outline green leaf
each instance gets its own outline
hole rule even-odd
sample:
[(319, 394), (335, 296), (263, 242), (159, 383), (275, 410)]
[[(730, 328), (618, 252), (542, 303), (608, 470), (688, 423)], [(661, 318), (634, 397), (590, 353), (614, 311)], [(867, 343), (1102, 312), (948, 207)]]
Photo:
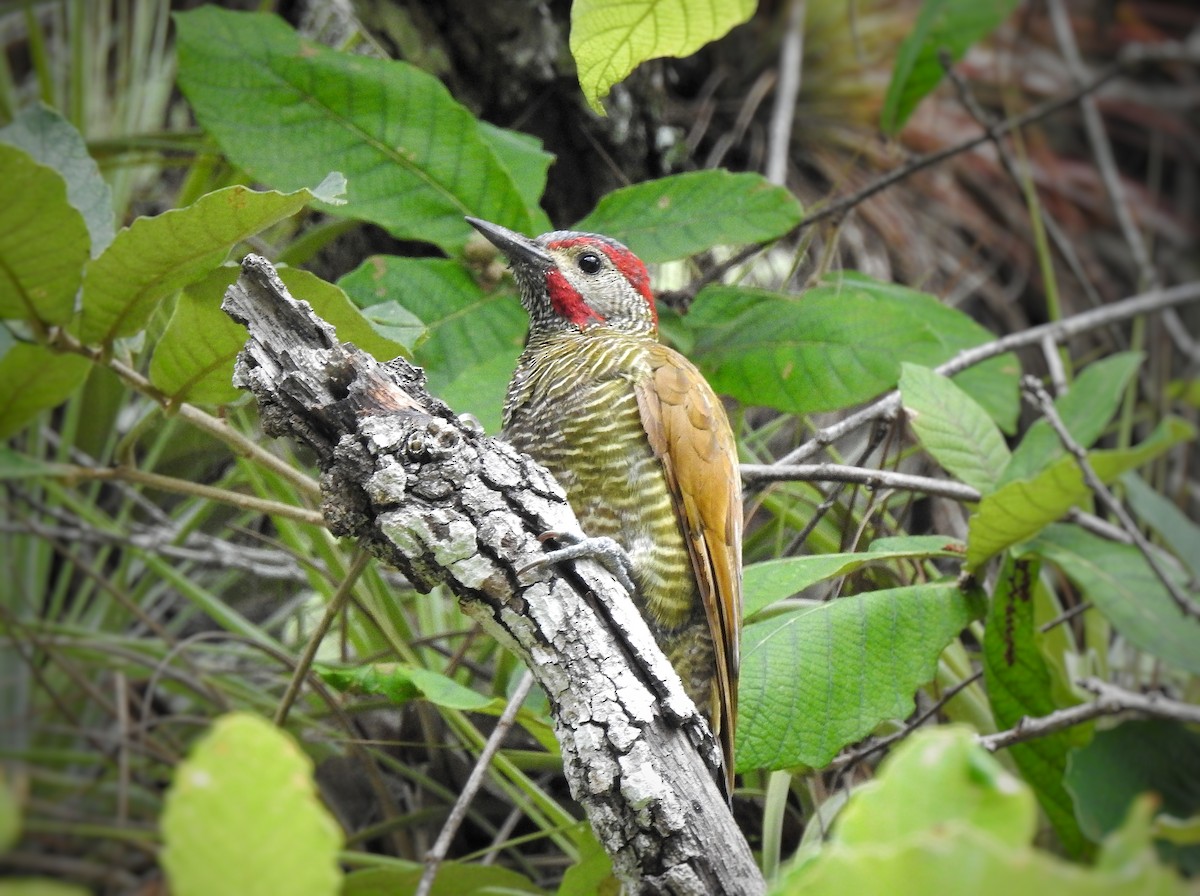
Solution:
[(913, 692), (934, 677), (938, 655), (978, 612), (975, 600), (950, 583), (892, 589), (857, 595), (786, 613), (743, 628), (737, 762), (739, 770), (788, 768), (802, 764), (818, 768), (827, 764), (843, 746), (865, 736), (885, 720), (907, 717), (914, 710)]
[[(544, 892), (518, 872), (498, 866), (445, 861), (438, 865), (437, 875), (429, 892), (430, 896), (504, 896), (508, 894), (540, 894)], [(348, 875), (338, 896), (393, 896), (414, 893), (424, 871), (424, 865), (405, 862), (414, 866), (410, 869), (383, 867), (362, 869)], [(389, 858), (389, 863), (403, 861)]]
[(13, 343), (0, 359), (0, 439), (6, 438), (22, 429), (41, 412), (59, 405), (69, 397), (83, 384), (91, 367), (89, 359), (76, 355), (57, 354), (41, 346), (23, 343)]
[(309, 303), (318, 316), (334, 326), (339, 341), (351, 342), (380, 361), (389, 361), (398, 356), (408, 356), (405, 346), (381, 333), (339, 286), (330, 283), (303, 269), (280, 266), (278, 270), (279, 276), (292, 295)]
[(81, 214), (69, 203), (66, 183), (58, 172), (33, 160), (23, 149), (0, 143), (0, 183), (20, 186), (6, 191), (4, 200), (0, 205), (0, 318), (40, 321), (44, 324), (63, 324), (70, 318), (89, 249), (87, 227)]
[[(966, 347), (993, 340), (991, 335), (960, 312), (943, 306), (932, 296), (881, 284), (859, 275), (843, 274), (839, 283), (815, 287), (799, 297), (740, 287), (712, 286), (701, 291), (683, 323), (695, 337), (693, 356), (717, 391), (751, 405), (767, 406), (791, 413), (810, 413), (840, 409), (872, 398), (896, 386), (903, 361), (935, 367)], [(955, 380), (997, 420), (1015, 420), (1018, 370), (1012, 357), (1002, 356), (963, 373)], [(987, 384), (976, 390), (977, 374), (984, 373)], [(1012, 395), (1012, 409), (1008, 409), (1006, 394)]]
[(437, 705), (456, 710), (497, 713), (503, 711), (505, 704), (501, 699), (487, 697), (439, 673), (398, 663), (378, 663), (346, 668), (339, 668), (317, 665), (315, 669), (324, 682), (341, 691), (353, 690), (361, 693), (379, 695), (398, 705), (424, 698)]
[[(984, 629), (983, 664), (987, 691), (997, 726), (1002, 729), (1014, 727), (1025, 716), (1036, 717), (1046, 715), (1060, 708), (1055, 702), (1050, 669), (1040, 651), (1034, 624), (1034, 595), (1039, 569), (1037, 562), (1008, 558), (998, 579)], [(1066, 731), (1050, 733), (1009, 747), (1009, 754), (1026, 779), (1034, 788), (1039, 801), (1068, 853), (1076, 858), (1090, 854), (1092, 846), (1078, 826), (1071, 801), (1063, 783), (1069, 749), (1086, 741), (1092, 726), (1084, 725)]]
[(925, 367), (904, 363), (901, 367), (899, 386), (902, 400), (911, 427), (925, 448), (946, 470), (982, 493), (992, 490), (1009, 460), (1009, 451), (997, 426), (984, 410), (953, 382)]
[(971, 45), (984, 37), (1007, 18), (1017, 4), (1017, 0), (924, 0), (916, 22), (900, 47), (882, 111), (881, 125), (886, 133), (895, 134), (902, 128), (918, 103), (940, 83), (944, 70), (938, 54), (948, 52), (954, 62), (960, 60)]
[(24, 149), (39, 163), (57, 171), (67, 184), (67, 201), (83, 216), (90, 238), (90, 250), (92, 257), (98, 256), (112, 241), (114, 233), (114, 213), (109, 185), (103, 178), (95, 161), (89, 154), (83, 136), (56, 111), (39, 103), (22, 110), (8, 125), (0, 129), (0, 142)]
[[(1042, 556), (1058, 567), (1083, 590), (1086, 596), (1123, 637), (1136, 647), (1181, 669), (1200, 675), (1200, 621), (1185, 615), (1173, 600), (1140, 551), (1134, 546), (1116, 543), (1087, 532), (1077, 526), (1061, 524), (1049, 527), (1023, 547), (1023, 554)], [(1184, 576), (1172, 570), (1174, 580), (1186, 590)]]
[(1129, 508), (1160, 536), (1163, 542), (1191, 572), (1193, 578), (1200, 580), (1200, 528), (1169, 499), (1146, 484), (1142, 478), (1134, 473), (1127, 473), (1121, 478)]
[[(526, 144), (519, 158), (513, 141), (500, 148), (494, 131), (482, 131), (469, 111), (454, 100), (439, 80), (407, 63), (335, 51), (303, 39), (274, 15), (231, 12), (209, 5), (177, 16), (180, 85), (202, 126), (213, 135), (231, 160), (261, 181), (286, 190), (314, 183), (333, 167), (345, 173), (350, 183), (346, 205), (329, 211), (375, 222), (399, 238), (429, 241), (453, 252), (475, 233), (462, 217), (471, 214), (526, 233), (534, 221), (513, 179), (516, 175), (527, 187), (537, 175)], [(530, 191), (530, 202), (541, 193)]]
[(660, 262), (687, 257), (718, 245), (731, 245), (764, 241), (783, 235), (803, 219), (803, 208), (790, 192), (755, 173), (732, 173), (722, 170), (706, 170), (674, 175), (615, 190), (602, 198), (596, 208), (572, 229), (601, 233), (624, 242), (645, 262)]
[(746, 618), (779, 601), (788, 598), (821, 581), (850, 574), (867, 566), (903, 559), (926, 559), (932, 557), (957, 557), (961, 555), (961, 547), (951, 539), (940, 536), (924, 537), (908, 545), (898, 544), (893, 548), (872, 544), (867, 552), (825, 554), (783, 558), (751, 564), (744, 569), (743, 591), (745, 596), (743, 607)]
[(618, 896), (622, 888), (613, 875), (611, 859), (589, 828), (583, 832), (582, 842), (579, 846), (579, 859), (564, 872), (557, 896)]
[[(1075, 457), (1065, 455), (1033, 479), (1012, 482), (984, 497), (969, 522), (967, 569), (974, 569), (1004, 548), (1030, 537), (1060, 518), (1073, 507), (1086, 505), (1091, 495)], [(1152, 460), (1176, 444), (1194, 437), (1192, 426), (1177, 418), (1165, 418), (1145, 441), (1130, 449), (1093, 451), (1087, 455), (1089, 463), (1102, 482), (1109, 483), (1125, 472)]]
[[(1074, 800), (1081, 827), (1093, 840), (1099, 840), (1117, 829), (1128, 814), (1136, 796), (1147, 792), (1156, 793), (1161, 801), (1158, 811), (1177, 818), (1186, 818), (1200, 814), (1200, 735), (1177, 722), (1159, 719), (1126, 721), (1116, 728), (1097, 732), (1091, 742), (1070, 755), (1065, 783)], [(1193, 875), (1200, 870), (1200, 845), (1180, 846), (1163, 842), (1159, 846), (1160, 854)]]
[(149, 371), (151, 383), (175, 403), (186, 401), (197, 404), (227, 404), (237, 399), (241, 394), (231, 383), (234, 361), (247, 339), (247, 331), (219, 309), (226, 288), (237, 280), (238, 268), (224, 265), (182, 291), (165, 330), (155, 345)]
[(306, 188), (292, 193), (258, 192), (236, 185), (205, 195), (186, 208), (169, 210), (155, 217), (141, 217), (119, 232), (107, 250), (88, 265), (83, 282), (83, 309), (79, 336), (87, 344), (106, 343), (141, 331), (162, 299), (204, 276), (224, 261), (233, 245), (304, 208), (314, 194)]
[[(1075, 441), (1086, 449), (1092, 446), (1104, 431), (1121, 403), (1127, 385), (1134, 375), (1143, 358), (1141, 353), (1127, 352), (1117, 354), (1090, 365), (1083, 370), (1068, 390), (1054, 402), (1055, 409)], [(1029, 429), (1013, 453), (1000, 484), (1033, 477), (1066, 453), (1061, 440), (1047, 420), (1039, 419)]]
[(240, 712), (218, 718), (210, 731), (195, 745), (187, 759), (178, 766), (166, 798), (162, 819), (164, 846), (160, 859), (175, 896), (210, 896), (219, 892), (249, 896), (287, 893), (291, 896), (331, 896), (337, 892), (342, 876), (337, 857), (343, 838), (340, 828), (322, 804), (314, 787), (312, 763), (287, 734), (260, 718)]
[[(965, 350), (994, 341), (996, 336), (958, 309), (944, 305), (937, 297), (897, 284), (879, 281), (858, 272), (840, 271), (824, 279), (832, 285), (861, 289), (880, 299), (885, 299), (918, 315), (941, 347), (934, 360), (928, 361), (916, 357), (900, 359), (927, 366), (935, 366)], [(975, 365), (953, 376), (952, 380), (984, 408), (1004, 433), (1015, 433), (1020, 410), (1019, 378), (1022, 369), (1015, 354), (1007, 353)]]
[(599, 100), (643, 61), (664, 56), (686, 57), (746, 20), (754, 13), (755, 0), (598, 0), (576, 0), (571, 9), (570, 49), (576, 63), (580, 85), (585, 98), (594, 111), (604, 114)]
[(533, 136), (522, 132), (498, 127), (478, 119), (476, 123), (480, 135), (512, 177), (517, 194), (524, 200), (526, 209), (531, 219), (530, 234), (539, 234), (554, 229), (539, 202), (546, 185), (548, 171), (555, 158), (553, 154), (545, 151), (540, 140)]
[(1030, 844), (1037, 830), (1036, 802), (1031, 791), (977, 744), (974, 732), (965, 727), (948, 726), (918, 730), (881, 764), (877, 781), (865, 786), (854, 795), (837, 820), (834, 841), (849, 845), (865, 845), (899, 841), (917, 831), (961, 825), (979, 828), (1006, 845), (1014, 848)]
[(1035, 809), (1027, 787), (976, 745), (969, 730), (939, 726), (914, 733), (881, 765), (876, 780), (855, 789), (826, 843), (804, 853), (771, 889), (777, 895), (838, 896), (848, 893), (887, 894), (891, 896), (929, 896), (933, 894), (971, 894), (975, 896), (1009, 896), (1013, 893), (1052, 893), (1056, 896), (1181, 896), (1188, 891), (1181, 879), (1156, 863), (1149, 845), (1149, 820), (1144, 811), (1135, 811), (1104, 848), (1096, 867), (1084, 867), (1033, 847), (1029, 842), (1035, 828)]
[(527, 331), (527, 317), (517, 297), (509, 291), (484, 292), (461, 264), (445, 259), (425, 259), (378, 256), (370, 258), (338, 283), (360, 307), (372, 307), (384, 302), (394, 302), (424, 324), (427, 333), (414, 352), (415, 361), (427, 371), (430, 391), (452, 405), (457, 410), (475, 415), (489, 432), (498, 432), (504, 397)]

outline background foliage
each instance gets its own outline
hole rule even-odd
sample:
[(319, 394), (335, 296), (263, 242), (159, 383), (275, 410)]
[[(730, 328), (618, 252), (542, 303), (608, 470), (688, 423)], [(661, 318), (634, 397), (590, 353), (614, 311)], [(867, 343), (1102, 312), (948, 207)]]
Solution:
[[(325, 531), (310, 460), (262, 437), (254, 408), (228, 381), (244, 332), (218, 310), (239, 258), (252, 249), (280, 263), (288, 288), (378, 359), (407, 355), (425, 367), (432, 391), (492, 432), (525, 325), (510, 279), (462, 218), (473, 214), (528, 233), (575, 226), (623, 239), (653, 267), (666, 337), (691, 356), (730, 403), (749, 488), (737, 816), (778, 891), (987, 892), (1019, 886), (1098, 892), (1175, 892), (1200, 863), (1200, 642), (1196, 456), (1196, 177), (1195, 54), (1168, 38), (1200, 23), (1188, 4), (991, 3), (654, 3), (494, 4), (467, 17), (453, 4), (278, 4), (277, 14), (197, 4), (62, 2), (0, 5), (0, 184), (0, 432), (6, 586), (0, 590), (0, 868), (39, 880), (0, 883), (2, 892), (143, 892), (166, 877), (173, 892), (401, 893), (416, 890), (424, 857), (522, 671), (442, 594), (422, 595)], [(431, 892), (598, 892), (608, 864), (566, 792), (543, 697), (525, 698)], [(1182, 310), (1135, 317), (1127, 298), (1165, 288)]]

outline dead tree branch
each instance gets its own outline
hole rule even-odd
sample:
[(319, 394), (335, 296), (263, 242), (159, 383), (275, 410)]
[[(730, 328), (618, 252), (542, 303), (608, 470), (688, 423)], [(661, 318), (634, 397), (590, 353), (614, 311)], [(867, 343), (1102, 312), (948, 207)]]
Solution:
[(611, 575), (589, 560), (519, 576), (517, 571), (543, 556), (542, 533), (579, 534), (579, 526), (558, 485), (543, 469), (509, 446), (463, 425), (449, 408), (426, 392), (423, 373), (400, 359), (383, 365), (352, 345), (339, 343), (331, 327), (290, 296), (267, 260), (248, 255), (238, 283), (227, 292), (223, 309), (250, 330), (250, 339), (238, 359), (234, 383), (255, 393), (266, 433), (303, 441), (319, 458), (324, 515), (332, 532), (356, 539), (375, 556), (399, 568), (419, 590), (445, 582), (475, 620), (518, 653), (549, 697), (571, 793), (583, 806), (616, 871), (632, 892), (674, 894), (758, 894), (766, 886), (716, 784), (721, 752), (626, 593)]

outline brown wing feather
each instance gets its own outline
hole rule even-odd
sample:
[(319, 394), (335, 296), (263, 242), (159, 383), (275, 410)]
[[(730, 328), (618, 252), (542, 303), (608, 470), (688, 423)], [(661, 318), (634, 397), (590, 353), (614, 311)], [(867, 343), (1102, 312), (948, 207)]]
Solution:
[(714, 647), (717, 670), (715, 702), (711, 714), (714, 733), (721, 743), (726, 763), (726, 794), (732, 793), (742, 599), (741, 590), (741, 544), (742, 512), (740, 480), (735, 443), (722, 404), (697, 369), (676, 351), (656, 344), (648, 357), (652, 375), (636, 383), (639, 411), (652, 448), (659, 460), (682, 523)]

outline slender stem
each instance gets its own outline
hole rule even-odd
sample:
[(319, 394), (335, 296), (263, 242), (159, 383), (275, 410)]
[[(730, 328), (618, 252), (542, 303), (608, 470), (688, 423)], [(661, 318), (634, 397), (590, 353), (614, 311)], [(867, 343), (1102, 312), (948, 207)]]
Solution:
[(108, 467), (87, 467), (71, 465), (56, 465), (54, 469), (58, 478), (100, 481), (124, 481), (177, 494), (188, 495), (274, 516), (290, 518), (298, 522), (321, 526), (325, 525), (324, 518), (320, 512), (288, 504), (146, 471), (126, 466)]
[(527, 670), (517, 684), (493, 731), (484, 746), (472, 771), (436, 840), (425, 857), (425, 868), (414, 896), (427, 896), (431, 893), (439, 865), (444, 859), (474, 797), (482, 785), (492, 760), (515, 721), (516, 716), (533, 684), (533, 677)]
[(297, 663), (288, 686), (276, 710), (274, 720), (275, 726), (282, 727), (286, 724), (288, 715), (310, 670), (321, 643), (334, 621), (344, 608), (358, 580), (370, 561), (372, 555), (359, 548), (342, 582), (327, 604), (322, 618), (308, 640), (304, 651)]
[(1050, 734), (1109, 715), (1129, 714), (1154, 718), (1164, 718), (1188, 724), (1200, 724), (1200, 707), (1167, 698), (1159, 694), (1145, 694), (1131, 691), (1095, 678), (1087, 678), (1076, 683), (1081, 687), (1097, 695), (1094, 701), (1060, 709), (1041, 717), (1023, 718), (1014, 728), (979, 737), (979, 743), (991, 752), (1016, 744)]
[[(943, 375), (950, 376), (985, 360), (1019, 348), (1037, 344), (1047, 337), (1062, 341), (1093, 329), (1133, 317), (1200, 300), (1200, 279), (1162, 290), (1155, 290), (1076, 315), (1028, 329), (964, 351), (935, 369)], [(812, 439), (781, 458), (777, 463), (783, 465), (799, 463), (815, 455), (833, 442), (872, 420), (893, 417), (900, 406), (899, 392), (892, 391), (867, 407), (816, 433)]]
[(831, 463), (798, 465), (762, 464), (743, 464), (740, 468), (744, 483), (751, 485), (779, 481), (835, 481), (862, 484), (874, 489), (891, 489), (920, 492), (967, 502), (978, 502), (982, 496), (978, 490), (958, 482), (880, 469), (874, 469)]
[(86, 345), (64, 331), (58, 331), (52, 341), (54, 347), (87, 357), (95, 363), (108, 367), (130, 387), (155, 401), (168, 413), (174, 413), (192, 425), (224, 443), (235, 454), (250, 460), (274, 472), (296, 486), (301, 496), (319, 499), (321, 494), (319, 486), (311, 477), (282, 459), (265, 450), (246, 436), (233, 429), (222, 420), (186, 402), (176, 403), (162, 393), (141, 373), (115, 358), (108, 357), (97, 347)]
[(1054, 406), (1053, 401), (1040, 382), (1035, 377), (1027, 376), (1022, 379), (1022, 387), (1050, 425), (1054, 429), (1065, 449), (1074, 457), (1088, 487), (1096, 496), (1117, 518), (1121, 526), (1130, 536), (1134, 545), (1142, 552), (1149, 566), (1183, 614), (1200, 620), (1200, 605), (1185, 593), (1158, 561), (1154, 549), (1123, 505), (1104, 484), (1089, 462), (1086, 451), (1071, 435)]

